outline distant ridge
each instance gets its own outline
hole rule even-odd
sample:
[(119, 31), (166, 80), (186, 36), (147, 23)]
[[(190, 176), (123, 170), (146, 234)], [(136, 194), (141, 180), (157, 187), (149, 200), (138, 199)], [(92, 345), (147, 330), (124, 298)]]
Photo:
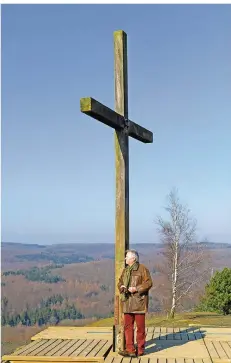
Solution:
[(10, 246), (14, 247), (18, 247), (21, 246), (19, 247), (34, 248), (45, 248), (49, 245), (36, 244), (30, 243), (32, 244), (28, 243), (14, 242), (8, 242), (2, 241), (1, 244), (2, 248), (5, 245), (7, 245), (7, 247), (11, 247)]
[[(9, 247), (16, 247), (37, 248), (49, 248), (57, 246), (62, 247), (66, 247), (70, 246), (72, 247), (75, 245), (80, 247), (81, 246), (95, 246), (93, 247), (100, 246), (114, 246), (114, 243), (108, 242), (110, 243), (92, 242), (87, 243), (83, 242), (74, 242), (70, 243), (70, 242), (65, 243), (65, 242), (60, 243), (46, 244), (48, 245), (43, 244), (39, 244), (15, 242), (10, 242), (2, 241), (1, 244), (2, 247), (6, 246)], [(199, 242), (198, 244), (204, 245), (208, 247), (209, 248), (231, 248), (231, 243), (215, 242)], [(149, 243), (143, 242), (145, 243), (130, 243), (130, 246), (136, 248), (140, 247), (141, 248), (153, 246), (151, 247), (155, 248), (160, 248), (164, 245), (160, 242), (147, 242)]]

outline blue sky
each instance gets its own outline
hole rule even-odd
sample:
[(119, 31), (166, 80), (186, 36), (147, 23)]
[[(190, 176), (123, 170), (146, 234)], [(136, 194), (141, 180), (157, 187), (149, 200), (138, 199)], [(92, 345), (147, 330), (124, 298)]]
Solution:
[(231, 242), (231, 175), (230, 171), (231, 149), (231, 109), (230, 105), (231, 85), (231, 50), (230, 46), (231, 26), (231, 5), (79, 5), (2, 5), (2, 241), (35, 243), (90, 242), (114, 242), (114, 195), (115, 191), (114, 148), (113, 130), (93, 119), (80, 113), (79, 98), (91, 96), (110, 107), (114, 107), (113, 52), (113, 30), (123, 29), (128, 35), (129, 107), (129, 118), (154, 132), (154, 143), (145, 145), (130, 138), (130, 242), (158, 242), (154, 220), (157, 214), (163, 214), (166, 197), (172, 187), (178, 187), (181, 202), (187, 203), (198, 222), (198, 237), (221, 242)]

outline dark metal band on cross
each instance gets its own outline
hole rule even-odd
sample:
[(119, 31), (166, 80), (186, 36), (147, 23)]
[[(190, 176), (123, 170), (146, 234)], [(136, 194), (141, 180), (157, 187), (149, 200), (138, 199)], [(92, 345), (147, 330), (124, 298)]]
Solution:
[(127, 35), (123, 30), (114, 32), (114, 67), (115, 89), (115, 111), (107, 107), (90, 97), (81, 99), (80, 102), (81, 112), (82, 112), (103, 123), (115, 129), (115, 155), (116, 177), (116, 207), (115, 230), (115, 290), (114, 305), (115, 303), (114, 314), (115, 334), (114, 338), (115, 342), (114, 346), (116, 350), (120, 349), (124, 349), (124, 340), (123, 317), (117, 284), (120, 276), (125, 266), (125, 252), (129, 247), (129, 136), (144, 143), (153, 143), (153, 133), (132, 121), (128, 117), (128, 89), (127, 66)]

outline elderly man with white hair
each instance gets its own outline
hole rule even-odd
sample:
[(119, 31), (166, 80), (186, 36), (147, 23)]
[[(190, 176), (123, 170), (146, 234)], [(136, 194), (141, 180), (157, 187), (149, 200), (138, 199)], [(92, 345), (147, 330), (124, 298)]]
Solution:
[[(144, 354), (145, 346), (145, 314), (148, 310), (148, 293), (152, 285), (152, 281), (149, 270), (144, 265), (139, 263), (139, 256), (137, 251), (133, 250), (127, 250), (125, 259), (127, 266), (123, 271), (119, 280), (118, 286), (121, 296), (122, 305), (124, 316), (124, 326), (126, 346), (126, 350), (118, 352), (121, 355), (131, 357), (141, 356)], [(137, 342), (137, 352), (134, 345), (134, 322), (136, 322), (137, 330), (137, 334), (136, 338)]]

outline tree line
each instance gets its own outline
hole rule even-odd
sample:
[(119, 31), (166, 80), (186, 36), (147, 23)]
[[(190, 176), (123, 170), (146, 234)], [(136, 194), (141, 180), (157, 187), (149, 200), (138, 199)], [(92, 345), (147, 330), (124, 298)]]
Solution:
[(22, 270), (10, 271), (6, 271), (2, 273), (3, 276), (16, 275), (21, 275), (25, 276), (26, 279), (30, 281), (36, 281), (50, 283), (55, 283), (63, 281), (64, 283), (65, 279), (64, 279), (60, 276), (51, 274), (51, 270), (56, 268), (60, 268), (64, 266), (59, 264), (55, 264), (57, 265), (51, 265), (43, 267), (44, 268), (33, 267), (30, 269), (26, 270), (20, 269)]
[(87, 262), (95, 260), (93, 258), (86, 255), (71, 254), (70, 255), (62, 256), (57, 255), (53, 253), (46, 253), (42, 252), (40, 253), (30, 254), (20, 255), (16, 255), (17, 258), (23, 261), (37, 261), (35, 262), (41, 261), (48, 260), (46, 261), (51, 261), (55, 264), (68, 264), (86, 262)]
[(38, 307), (34, 308), (30, 308), (28, 307), (20, 313), (15, 312), (15, 313), (7, 311), (8, 301), (7, 297), (3, 297), (1, 302), (2, 312), (2, 318), (1, 316), (2, 325), (17, 326), (15, 325), (21, 324), (27, 326), (31, 326), (37, 324), (41, 326), (49, 323), (53, 325), (58, 324), (61, 320), (65, 319), (69, 319), (73, 320), (85, 318), (83, 314), (77, 309), (73, 303), (71, 305), (68, 301), (68, 299), (59, 294), (51, 296), (47, 299), (42, 299)]

